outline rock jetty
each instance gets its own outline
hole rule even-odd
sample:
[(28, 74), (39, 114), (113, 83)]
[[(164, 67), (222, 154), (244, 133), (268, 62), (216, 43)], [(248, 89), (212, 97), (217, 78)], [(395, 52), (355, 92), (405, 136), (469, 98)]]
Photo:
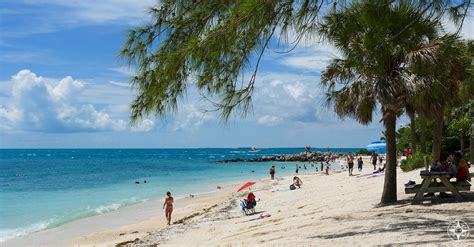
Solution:
[(335, 155), (339, 158), (340, 154), (329, 154), (331, 155), (320, 153), (322, 152), (315, 152), (307, 151), (299, 153), (294, 154), (272, 155), (265, 155), (260, 157), (250, 158), (238, 158), (222, 160), (216, 161), (219, 163), (245, 162), (286, 162), (290, 161), (299, 162), (317, 162), (324, 161), (330, 157)]

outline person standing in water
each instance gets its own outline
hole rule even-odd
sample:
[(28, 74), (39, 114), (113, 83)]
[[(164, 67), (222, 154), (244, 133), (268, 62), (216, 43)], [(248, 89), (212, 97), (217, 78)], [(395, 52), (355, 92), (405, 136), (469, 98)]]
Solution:
[(275, 166), (272, 166), (270, 169), (270, 171), (271, 179), (274, 180), (275, 170)]
[(295, 171), (297, 175), (299, 170), (299, 165), (297, 163), (296, 165), (296, 170)]
[(165, 208), (165, 214), (167, 221), (167, 225), (170, 225), (171, 219), (171, 215), (173, 210), (173, 206), (174, 198), (172, 197), (170, 192), (168, 192), (166, 193), (167, 197), (165, 200), (163, 207), (164, 210)]

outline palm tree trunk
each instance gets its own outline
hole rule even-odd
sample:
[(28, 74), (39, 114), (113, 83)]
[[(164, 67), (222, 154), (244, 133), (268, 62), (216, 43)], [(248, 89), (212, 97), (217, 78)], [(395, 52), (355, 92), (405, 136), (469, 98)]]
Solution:
[(433, 161), (436, 161), (440, 159), (441, 153), (441, 146), (442, 138), (444, 123), (444, 118), (443, 114), (444, 112), (444, 108), (438, 111), (438, 113), (435, 118), (434, 125), (433, 140), (432, 151), (432, 155)]
[(397, 184), (396, 167), (397, 163), (396, 150), (396, 141), (395, 137), (396, 129), (396, 116), (394, 113), (388, 112), (384, 114), (384, 121), (386, 137), (386, 160), (385, 177), (383, 191), (381, 201), (382, 204), (397, 202)]
[(423, 116), (419, 116), (420, 118), (420, 152), (422, 153), (426, 153), (426, 120)]
[(473, 164), (474, 164), (474, 127), (471, 127), (472, 131), (471, 129), (470, 145), (470, 163)]
[(471, 123), (470, 140), (470, 163), (473, 164), (474, 164), (474, 108), (471, 107), (470, 112)]
[(416, 155), (416, 147), (417, 149), (416, 142), (416, 131), (415, 116), (415, 112), (413, 111), (409, 111), (408, 113), (410, 120), (411, 139), (411, 151), (412, 155)]

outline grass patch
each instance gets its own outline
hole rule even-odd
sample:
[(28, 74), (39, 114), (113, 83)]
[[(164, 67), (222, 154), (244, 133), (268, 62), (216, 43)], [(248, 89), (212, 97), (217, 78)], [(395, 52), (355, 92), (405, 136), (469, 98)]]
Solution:
[(402, 160), (401, 163), (400, 168), (405, 172), (411, 171), (416, 169), (425, 167), (424, 158), (422, 157), (426, 156), (426, 161), (429, 166), (431, 163), (431, 154), (425, 154), (419, 153), (414, 156), (412, 156), (409, 158), (405, 160)]

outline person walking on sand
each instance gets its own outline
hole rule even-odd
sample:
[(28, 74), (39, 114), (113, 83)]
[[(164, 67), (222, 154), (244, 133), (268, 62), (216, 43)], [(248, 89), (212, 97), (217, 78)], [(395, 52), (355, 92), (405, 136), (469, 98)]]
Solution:
[(352, 176), (353, 174), (352, 175), (354, 163), (354, 158), (350, 152), (347, 158), (349, 174), (349, 176)]
[(357, 161), (358, 161), (358, 171), (361, 172), (363, 167), (363, 160), (361, 156), (360, 155)]
[(374, 167), (374, 170), (377, 170), (376, 166), (377, 164), (377, 154), (374, 152), (372, 155), (371, 160), (372, 158), (372, 163)]
[[(173, 206), (174, 198), (172, 197), (170, 192), (168, 192), (166, 193), (167, 197), (165, 200), (163, 207), (163, 209), (165, 209), (165, 214), (167, 221), (167, 225), (170, 225), (171, 219), (171, 215), (173, 210)], [(166, 207), (166, 209), (164, 208)]]
[(272, 166), (270, 169), (270, 171), (271, 179), (274, 180), (275, 170), (275, 166)]

